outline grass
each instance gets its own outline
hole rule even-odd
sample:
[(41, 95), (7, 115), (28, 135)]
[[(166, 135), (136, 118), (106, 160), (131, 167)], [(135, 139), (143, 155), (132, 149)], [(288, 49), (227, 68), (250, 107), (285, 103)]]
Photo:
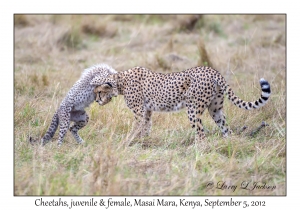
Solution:
[[(15, 19), (14, 130), (14, 195), (286, 195), (286, 98), (285, 15), (178, 15), (32, 15), (17, 15)], [(239, 109), (225, 99), (224, 108), (228, 124), (235, 132), (229, 137), (225, 139), (207, 112), (203, 115), (202, 120), (206, 130), (206, 139), (197, 146), (193, 143), (194, 133), (190, 126), (185, 109), (174, 113), (153, 113), (152, 130), (149, 137), (137, 140), (129, 147), (124, 146), (123, 141), (131, 130), (133, 115), (126, 105), (121, 95), (102, 108), (94, 103), (87, 109), (90, 119), (88, 125), (79, 132), (86, 143), (78, 145), (69, 132), (60, 150), (56, 145), (58, 131), (52, 141), (44, 147), (28, 143), (28, 136), (39, 137), (47, 130), (54, 112), (70, 88), (78, 79), (83, 69), (102, 61), (120, 71), (137, 66), (144, 66), (159, 72), (179, 71), (198, 65), (210, 65), (220, 71), (237, 95), (245, 100), (252, 101), (258, 98), (260, 91), (258, 80), (262, 77), (270, 82), (272, 90), (270, 101), (259, 110), (247, 111)], [(264, 189), (247, 190), (240, 187), (245, 181), (251, 184), (255, 182), (277, 187), (273, 190)], [(253, 136), (250, 134), (261, 125), (263, 120), (269, 124)], [(237, 185), (237, 189), (217, 189), (221, 182), (228, 186)], [(209, 182), (213, 182), (213, 188), (207, 187)]]
[(20, 15), (15, 15), (14, 18), (14, 23), (16, 27), (19, 26), (25, 26), (29, 25), (29, 22), (25, 15), (19, 14)]

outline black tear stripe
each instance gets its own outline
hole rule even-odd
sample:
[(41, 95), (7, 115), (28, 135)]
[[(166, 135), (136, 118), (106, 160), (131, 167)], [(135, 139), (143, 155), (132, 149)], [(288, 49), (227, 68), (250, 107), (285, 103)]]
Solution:
[(100, 96), (101, 92), (98, 93), (100, 101), (102, 102), (101, 95)]

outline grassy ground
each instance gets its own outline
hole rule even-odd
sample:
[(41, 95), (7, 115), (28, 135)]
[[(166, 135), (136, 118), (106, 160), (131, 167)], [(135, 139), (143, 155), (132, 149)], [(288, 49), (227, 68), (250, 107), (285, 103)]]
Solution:
[[(286, 37), (285, 16), (280, 15), (106, 15), (17, 15), (15, 21), (14, 117), (14, 195), (286, 195), (286, 188)], [(139, 140), (130, 147), (123, 146), (122, 142), (130, 130), (134, 115), (126, 106), (122, 96), (117, 97), (108, 105), (100, 107), (94, 102), (87, 110), (90, 116), (90, 123), (79, 132), (85, 141), (85, 145), (77, 145), (70, 133), (66, 135), (65, 142), (59, 150), (56, 145), (57, 132), (52, 141), (43, 148), (28, 143), (28, 135), (38, 137), (44, 134), (50, 123), (52, 116), (69, 89), (79, 78), (82, 70), (94, 64), (104, 62), (120, 71), (137, 66), (144, 66), (158, 72), (179, 71), (199, 65), (210, 65), (219, 70), (238, 96), (245, 100), (252, 101), (257, 99), (260, 94), (259, 78), (263, 77), (270, 82), (272, 91), (271, 99), (264, 108), (252, 111), (241, 110), (234, 106), (226, 99), (224, 108), (230, 127), (236, 132), (227, 139), (222, 138), (220, 131), (206, 111), (202, 120), (207, 131), (207, 138), (198, 149), (192, 144), (193, 132), (189, 124), (185, 110), (173, 113), (155, 113), (153, 117), (153, 125), (150, 137)], [(270, 125), (263, 128), (255, 135), (250, 135), (264, 120)], [(249, 182), (248, 188), (252, 189), (255, 181), (264, 188), (251, 190), (241, 189)], [(247, 126), (246, 130), (240, 132), (243, 126)], [(269, 185), (277, 188), (267, 189)]]

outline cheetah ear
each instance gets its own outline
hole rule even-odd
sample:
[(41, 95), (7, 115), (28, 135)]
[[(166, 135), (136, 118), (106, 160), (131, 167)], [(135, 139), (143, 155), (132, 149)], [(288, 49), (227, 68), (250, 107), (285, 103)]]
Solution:
[(103, 91), (107, 91), (111, 89), (112, 89), (112, 84), (108, 82), (107, 82), (102, 85), (101, 86)]
[(94, 89), (94, 93), (96, 93), (104, 91), (110, 91), (108, 90), (112, 89), (112, 87), (111, 83), (107, 82), (108, 83), (105, 83), (101, 85), (95, 87)]
[(112, 88), (112, 84), (108, 82), (107, 82), (103, 84), (106, 84)]

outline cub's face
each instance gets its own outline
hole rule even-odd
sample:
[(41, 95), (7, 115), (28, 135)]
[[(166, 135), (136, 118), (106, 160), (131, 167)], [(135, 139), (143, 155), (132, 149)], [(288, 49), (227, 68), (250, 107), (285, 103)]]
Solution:
[(95, 101), (101, 106), (102, 106), (110, 102), (112, 98), (118, 95), (117, 93), (117, 89), (112, 87), (111, 83), (104, 83), (104, 84), (97, 86), (94, 90), (95, 95), (96, 93), (96, 97)]

